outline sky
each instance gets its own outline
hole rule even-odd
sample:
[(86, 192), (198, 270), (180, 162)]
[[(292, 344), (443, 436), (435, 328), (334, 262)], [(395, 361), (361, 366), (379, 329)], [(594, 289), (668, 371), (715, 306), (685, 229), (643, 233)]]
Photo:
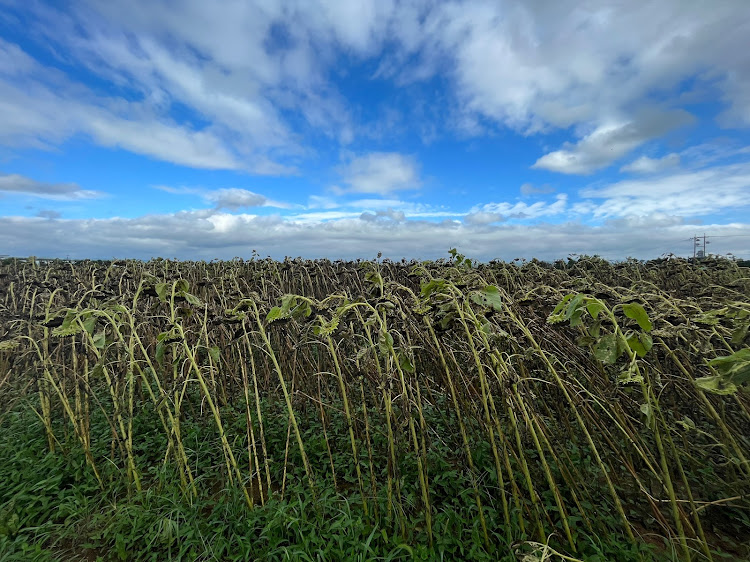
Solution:
[(357, 258), (428, 259), (447, 257), (450, 247), (478, 260), (557, 259), (586, 254), (614, 260), (693, 254), (693, 236), (708, 235), (708, 252), (750, 259), (750, 9), (747, 0), (510, 1), (358, 0), (87, 0), (49, 2), (0, 0), (0, 255), (83, 258), (171, 258), (204, 260), (260, 256), (347, 259)]

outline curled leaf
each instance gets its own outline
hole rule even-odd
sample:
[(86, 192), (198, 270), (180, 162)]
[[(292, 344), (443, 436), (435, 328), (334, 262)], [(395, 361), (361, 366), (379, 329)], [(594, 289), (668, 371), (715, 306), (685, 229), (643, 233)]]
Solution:
[(705, 376), (707, 377), (702, 377), (695, 380), (695, 385), (702, 389), (702, 390), (721, 395), (729, 395), (737, 392), (737, 387), (734, 383), (728, 382), (723, 376)]
[(11, 339), (13, 340), (8, 340), (0, 342), (0, 351), (9, 351), (14, 349), (18, 346), (20, 342), (15, 339)]

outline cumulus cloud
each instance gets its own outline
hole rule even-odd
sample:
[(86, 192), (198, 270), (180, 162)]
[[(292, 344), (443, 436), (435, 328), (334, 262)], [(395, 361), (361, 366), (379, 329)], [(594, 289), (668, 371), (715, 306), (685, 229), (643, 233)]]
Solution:
[(40, 198), (58, 200), (76, 200), (97, 198), (103, 196), (103, 193), (91, 190), (85, 190), (75, 183), (55, 183), (41, 182), (28, 177), (16, 174), (0, 174), (0, 192), (29, 195)]
[(718, 213), (746, 208), (750, 199), (750, 162), (744, 162), (691, 171), (685, 171), (654, 178), (625, 180), (602, 186), (589, 187), (580, 191), (579, 195), (585, 198), (604, 201), (578, 206), (577, 211), (590, 213), (599, 218), (649, 215), (653, 213), (664, 213), (685, 217), (706, 215), (707, 212)]
[(145, 101), (128, 101), (119, 97), (98, 95), (83, 85), (73, 82), (52, 67), (43, 66), (32, 59), (16, 46), (6, 45), (0, 44), (0, 51), (13, 57), (15, 62), (0, 67), (0, 120), (0, 143), (15, 147), (22, 146), (45, 148), (56, 145), (76, 134), (83, 134), (101, 146), (118, 148), (191, 168), (246, 170), (261, 174), (287, 174), (294, 169), (272, 161), (261, 151), (253, 148), (257, 143), (232, 143), (229, 129), (221, 123), (195, 128), (188, 123), (176, 123), (165, 109), (151, 99), (152, 93), (165, 91), (158, 87), (145, 92)]
[[(55, 145), (80, 132), (97, 142), (183, 165), (214, 169), (248, 169), (257, 173), (282, 174), (296, 170), (287, 160), (311, 154), (309, 138), (320, 134), (345, 146), (369, 132), (356, 118), (364, 109), (344, 97), (334, 80), (342, 52), (356, 61), (379, 57), (380, 63), (372, 78), (400, 85), (430, 80), (438, 73), (447, 90), (431, 99), (428, 113), (412, 103), (408, 109), (422, 121), (409, 128), (393, 119), (391, 130), (444, 130), (449, 127), (477, 135), (497, 125), (528, 134), (571, 128), (579, 141), (542, 157), (538, 167), (571, 173), (586, 173), (605, 166), (665, 130), (656, 128), (627, 133), (640, 107), (662, 107), (653, 111), (666, 114), (689, 98), (680, 91), (689, 83), (723, 102), (722, 126), (750, 126), (750, 73), (745, 54), (750, 27), (745, 0), (686, 4), (680, 0), (582, 5), (575, 0), (562, 0), (551, 6), (540, 2), (446, 1), (404, 0), (399, 2), (318, 0), (314, 2), (208, 2), (184, 0), (177, 11), (169, 0), (91, 1), (60, 9), (45, 3), (5, 3), (8, 12), (23, 12), (29, 36), (64, 58), (66, 64), (116, 85), (117, 91), (105, 97), (41, 64), (11, 42), (0, 41), (1, 141)], [(586, 140), (608, 141), (606, 154)]]
[(214, 205), (215, 210), (237, 210), (245, 208), (260, 207), (268, 207), (287, 208), (291, 207), (289, 204), (272, 200), (262, 195), (246, 189), (238, 188), (223, 188), (211, 190), (200, 187), (156, 185), (153, 188), (169, 193), (177, 195), (195, 195), (200, 197), (207, 202)]
[(667, 169), (673, 168), (680, 165), (680, 155), (676, 153), (672, 153), (660, 158), (654, 159), (646, 156), (642, 156), (630, 163), (620, 168), (620, 172), (627, 172), (641, 174), (651, 174), (661, 172)]
[(750, 72), (744, 56), (746, 38), (750, 33), (750, 20), (742, 15), (746, 7), (743, 0), (726, 1), (719, 5), (685, 4), (679, 0), (666, 0), (656, 5), (646, 2), (583, 4), (574, 0), (566, 0), (550, 4), (534, 2), (441, 2), (426, 18), (424, 28), (429, 33), (431, 52), (422, 54), (425, 68), (445, 69), (446, 59), (454, 62), (453, 75), (463, 110), (527, 133), (583, 125), (595, 128), (607, 126), (615, 117), (629, 118), (643, 100), (675, 96), (687, 77), (696, 79), (695, 88), (706, 87), (722, 96), (728, 107), (726, 120), (746, 126), (750, 123)]
[(677, 127), (691, 122), (693, 118), (687, 112), (656, 113), (649, 111), (637, 119), (626, 123), (617, 123), (600, 126), (576, 143), (565, 143), (563, 149), (551, 152), (538, 159), (532, 167), (568, 174), (588, 174), (606, 167), (642, 144)]
[(223, 188), (206, 194), (206, 199), (215, 203), (217, 209), (222, 209), (237, 210), (241, 208), (259, 207), (265, 205), (268, 200), (263, 196), (248, 190), (236, 188)]
[(414, 157), (392, 152), (373, 152), (368, 154), (353, 157), (344, 165), (340, 169), (342, 182), (346, 187), (337, 191), (386, 195), (397, 191), (417, 189), (421, 184), (419, 173), (419, 167)]
[[(249, 257), (253, 249), (276, 258), (285, 256), (330, 257), (330, 248), (336, 248), (336, 258), (369, 258), (381, 250), (385, 257), (427, 259), (446, 257), (449, 248), (455, 247), (470, 257), (485, 260), (496, 258), (509, 260), (519, 257), (553, 260), (566, 257), (569, 253), (596, 254), (612, 259), (657, 257), (670, 251), (682, 256), (693, 253), (689, 238), (694, 235), (695, 225), (676, 223), (655, 224), (647, 229), (621, 220), (594, 227), (571, 222), (560, 224), (541, 223), (529, 226), (507, 223), (496, 225), (471, 225), (452, 220), (435, 223), (421, 220), (389, 221), (362, 221), (358, 216), (325, 221), (298, 222), (275, 216), (196, 211), (134, 218), (48, 220), (40, 218), (0, 217), (0, 246), (10, 255), (38, 255), (47, 257), (98, 258), (126, 257), (147, 258), (157, 256), (187, 259), (230, 259), (236, 256)], [(707, 224), (703, 226), (717, 237), (711, 250), (720, 253), (731, 252), (740, 257), (750, 257), (743, 236), (750, 236), (750, 223), (725, 225)], [(49, 240), (60, 241), (51, 246)]]
[(464, 218), (464, 222), (471, 225), (485, 225), (500, 222), (506, 220), (502, 214), (496, 212), (480, 211), (476, 211), (468, 213)]

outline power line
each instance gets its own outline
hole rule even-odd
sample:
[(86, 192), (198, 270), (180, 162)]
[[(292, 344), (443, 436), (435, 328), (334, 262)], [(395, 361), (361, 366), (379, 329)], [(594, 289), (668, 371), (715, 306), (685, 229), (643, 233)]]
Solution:
[(708, 239), (720, 238), (743, 237), (750, 238), (750, 235), (741, 234), (733, 235), (707, 235), (705, 232), (702, 236), (696, 235), (686, 240), (693, 242), (693, 260), (694, 260), (708, 256), (707, 245), (712, 242)]
[(706, 246), (709, 242), (705, 233), (703, 234), (701, 246), (701, 237), (695, 235), (692, 239), (693, 243), (693, 261), (695, 261), (697, 257), (704, 257), (706, 253)]

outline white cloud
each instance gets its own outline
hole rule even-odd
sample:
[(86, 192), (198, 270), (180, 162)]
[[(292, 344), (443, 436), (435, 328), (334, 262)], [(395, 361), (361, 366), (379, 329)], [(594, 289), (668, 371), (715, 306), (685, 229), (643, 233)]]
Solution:
[(347, 206), (355, 208), (359, 207), (369, 210), (381, 210), (391, 208), (397, 208), (411, 212), (425, 210), (429, 207), (422, 205), (417, 205), (397, 199), (391, 198), (366, 198), (350, 201), (344, 204)]
[(195, 195), (214, 205), (216, 210), (226, 209), (235, 211), (243, 208), (264, 207), (291, 208), (289, 204), (272, 200), (263, 195), (241, 188), (221, 188), (211, 190), (199, 187), (155, 185), (154, 188), (165, 192), (177, 195)]
[(530, 183), (525, 183), (520, 186), (520, 191), (523, 196), (535, 195), (540, 194), (546, 194), (553, 193), (556, 189), (549, 184), (545, 184), (540, 186), (536, 186)]
[(464, 218), (464, 222), (471, 225), (485, 225), (505, 221), (505, 217), (501, 214), (496, 212), (480, 211), (476, 211), (468, 213)]
[(236, 188), (225, 188), (206, 193), (205, 198), (214, 203), (217, 209), (222, 209), (237, 210), (241, 208), (258, 207), (268, 203), (266, 197), (248, 190)]
[(543, 217), (560, 215), (567, 210), (567, 194), (558, 194), (553, 202), (539, 201), (531, 204), (521, 201), (515, 203), (505, 202), (493, 202), (473, 207), (466, 218), (469, 223), (484, 224), (500, 220), (517, 219), (535, 219)]
[[(278, 258), (285, 256), (330, 257), (330, 248), (336, 248), (336, 258), (371, 258), (379, 251), (391, 258), (433, 259), (447, 256), (448, 248), (455, 247), (470, 257), (485, 260), (496, 258), (509, 260), (519, 257), (551, 260), (566, 257), (569, 253), (596, 254), (612, 259), (657, 257), (669, 251), (686, 256), (693, 251), (688, 239), (694, 235), (695, 226), (666, 220), (646, 228), (641, 224), (625, 221), (612, 221), (596, 228), (575, 223), (523, 225), (505, 223), (498, 225), (471, 225), (451, 220), (436, 223), (425, 221), (360, 220), (359, 216), (332, 220), (299, 222), (278, 217), (198, 211), (161, 215), (151, 215), (130, 219), (57, 219), (0, 217), (0, 245), (7, 254), (22, 256), (111, 258), (116, 257), (150, 258), (155, 256), (200, 259), (249, 257), (252, 250)], [(716, 237), (711, 250), (720, 253), (731, 252), (740, 257), (750, 257), (745, 241), (750, 233), (750, 223), (725, 225), (707, 224), (700, 227)]]
[(697, 77), (696, 87), (706, 84), (719, 90), (730, 107), (730, 113), (750, 124), (750, 72), (744, 55), (746, 39), (750, 34), (750, 20), (744, 16), (746, 8), (744, 0), (727, 1), (716, 4), (685, 3), (680, 0), (664, 0), (657, 5), (647, 2), (582, 4), (575, 0), (566, 0), (553, 3), (488, 2), (443, 2), (431, 11), (424, 25), (431, 51), (424, 55), (426, 67), (445, 68), (445, 59), (455, 61), (454, 75), (460, 101), (465, 109), (522, 131), (539, 131), (548, 127), (565, 128), (583, 123), (601, 127), (614, 117), (626, 115), (648, 98), (674, 94), (686, 78)]
[(59, 83), (50, 83), (43, 75), (48, 69), (34, 64), (30, 74), (19, 77), (0, 77), (0, 144), (16, 147), (28, 146), (42, 148), (57, 144), (77, 134), (87, 135), (99, 145), (120, 148), (173, 163), (196, 168), (221, 169), (244, 169), (252, 166), (252, 161), (240, 162), (228, 146), (211, 130), (196, 131), (159, 117), (146, 104), (96, 96), (90, 91), (63, 80)]
[(419, 166), (413, 157), (397, 153), (372, 152), (368, 154), (351, 158), (348, 163), (342, 166), (339, 170), (342, 178), (342, 182), (346, 187), (338, 191), (358, 193), (368, 193), (386, 195), (396, 191), (417, 189), (422, 184), (419, 175)]
[(601, 203), (589, 202), (575, 208), (579, 212), (591, 213), (598, 218), (637, 216), (643, 216), (658, 213), (687, 217), (694, 216), (702, 216), (746, 208), (750, 203), (750, 161), (698, 170), (678, 172), (670, 175), (653, 178), (625, 180), (600, 187), (596, 186), (583, 189), (578, 195), (593, 200), (602, 199)]
[(620, 168), (620, 172), (627, 172), (641, 174), (652, 174), (661, 172), (667, 169), (676, 167), (680, 165), (680, 155), (676, 153), (671, 153), (663, 157), (654, 159), (646, 156), (642, 156), (630, 163)]
[(324, 196), (312, 195), (308, 197), (308, 202), (307, 209), (333, 209), (337, 208), (341, 206), (339, 202), (335, 199), (330, 197)]
[(88, 133), (101, 145), (123, 148), (132, 152), (154, 157), (165, 161), (196, 168), (219, 169), (243, 169), (244, 167), (218, 138), (210, 132), (202, 131), (194, 131), (167, 123), (134, 121), (105, 114), (99, 115), (88, 115), (81, 119), (81, 128)]
[[(357, 99), (346, 100), (334, 80), (348, 70), (339, 68), (342, 54), (357, 63), (380, 57), (372, 80), (392, 80), (397, 86), (431, 79), (437, 72), (448, 89), (427, 100), (413, 100), (406, 112), (419, 116), (410, 128), (395, 119), (383, 126), (388, 130), (419, 130), (428, 138), (450, 126), (466, 134), (482, 134), (496, 125), (526, 133), (570, 128), (578, 142), (542, 157), (538, 166), (570, 173), (586, 173), (605, 166), (645, 142), (664, 134), (664, 129), (638, 127), (634, 137), (625, 130), (645, 106), (667, 114), (689, 98), (679, 91), (689, 84), (724, 102), (723, 126), (750, 127), (750, 69), (745, 52), (750, 29), (745, 0), (685, 4), (684, 0), (587, 4), (572, 0), (547, 3), (514, 1), (350, 0), (215, 2), (184, 0), (177, 11), (169, 0), (89, 1), (60, 10), (42, 3), (8, 4), (8, 10), (24, 10), (28, 34), (66, 64), (113, 84), (117, 91), (105, 98), (41, 65), (15, 45), (0, 41), (0, 142), (11, 144), (55, 145), (77, 133), (90, 134), (94, 141), (186, 166), (248, 170), (279, 175), (296, 170), (296, 159), (311, 155), (318, 134), (345, 146), (375, 131), (355, 121), (363, 111)], [(586, 141), (591, 135), (610, 144), (608, 154)]]
[(567, 174), (588, 174), (608, 166), (640, 145), (677, 127), (692, 122), (692, 117), (685, 112), (657, 113), (649, 110), (635, 120), (624, 123), (616, 123), (600, 126), (575, 144), (565, 143), (564, 148), (547, 154), (538, 159), (532, 168), (549, 170)]
[(163, 191), (167, 193), (178, 195), (200, 195), (206, 192), (201, 188), (182, 186), (154, 185), (153, 187), (158, 190)]
[(85, 190), (75, 183), (53, 183), (41, 182), (28, 177), (16, 174), (0, 174), (0, 192), (18, 194), (22, 194), (40, 198), (56, 200), (76, 200), (97, 198), (105, 195), (99, 191)]
[(62, 214), (58, 211), (49, 209), (45, 209), (37, 212), (35, 216), (48, 219), (57, 219), (62, 217)]
[(405, 220), (405, 213), (402, 211), (389, 208), (383, 211), (371, 212), (365, 212), (360, 215), (360, 220), (371, 222), (376, 221), (380, 219), (384, 219), (396, 222), (401, 222)]

